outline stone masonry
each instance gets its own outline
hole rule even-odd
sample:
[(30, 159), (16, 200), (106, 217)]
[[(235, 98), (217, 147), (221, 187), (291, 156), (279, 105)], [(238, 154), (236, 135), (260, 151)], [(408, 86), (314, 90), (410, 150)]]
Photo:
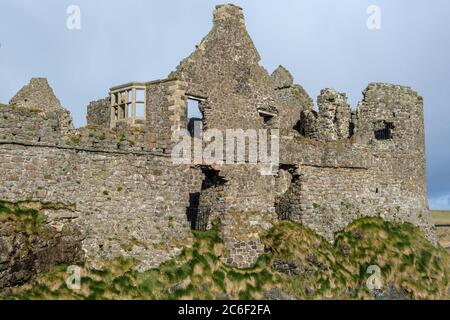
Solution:
[[(136, 258), (141, 261), (140, 270), (155, 267), (179, 253), (192, 239), (190, 228), (204, 230), (210, 227), (213, 220), (221, 222), (221, 234), (229, 254), (222, 259), (231, 266), (251, 267), (264, 250), (259, 240), (260, 235), (278, 221), (288, 219), (302, 223), (332, 241), (334, 233), (355, 219), (365, 216), (380, 216), (388, 220), (412, 223), (420, 227), (430, 240), (435, 241), (427, 199), (425, 171), (423, 99), (409, 87), (378, 83), (369, 84), (356, 110), (352, 111), (344, 94), (331, 89), (323, 89), (317, 100), (318, 111), (313, 110), (313, 100), (284, 67), (280, 66), (270, 75), (259, 63), (260, 57), (246, 29), (242, 8), (229, 4), (215, 7), (212, 30), (166, 79), (139, 84), (145, 89), (145, 113), (135, 125), (126, 119), (127, 110), (117, 117), (109, 97), (89, 103), (87, 115), (88, 126), (74, 128), (68, 111), (61, 106), (45, 78), (32, 79), (7, 105), (0, 105), (0, 199), (14, 202), (35, 201), (64, 204), (73, 208), (70, 219), (61, 219), (69, 213), (55, 211), (48, 217), (52, 221), (65, 221), (81, 233), (83, 250), (89, 264), (101, 266), (102, 261), (120, 256)], [(215, 129), (225, 133), (227, 129), (279, 129), (280, 161), (278, 171), (262, 176), (263, 165), (245, 162), (236, 164), (174, 164), (170, 156), (174, 143), (173, 131), (188, 129), (188, 104), (189, 100), (198, 102), (203, 130)]]

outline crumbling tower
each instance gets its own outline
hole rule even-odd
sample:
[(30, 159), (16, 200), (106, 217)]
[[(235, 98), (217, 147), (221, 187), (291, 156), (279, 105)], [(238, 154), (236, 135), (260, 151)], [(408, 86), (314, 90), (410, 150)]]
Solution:
[(396, 85), (377, 83), (373, 83), (368, 86), (364, 92), (364, 98), (358, 109), (358, 115), (355, 133), (358, 139), (367, 143), (372, 149), (375, 170), (371, 180), (373, 184), (373, 192), (381, 198), (388, 200), (391, 207), (398, 208), (392, 213), (426, 229), (430, 228), (431, 215), (428, 206), (427, 190), (426, 186), (425, 145), (423, 98), (410, 88)]

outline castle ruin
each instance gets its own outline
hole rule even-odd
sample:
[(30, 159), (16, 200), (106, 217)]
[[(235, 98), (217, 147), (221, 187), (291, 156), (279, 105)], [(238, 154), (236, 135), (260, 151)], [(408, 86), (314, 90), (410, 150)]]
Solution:
[[(430, 240), (435, 241), (427, 197), (425, 169), (423, 99), (409, 87), (374, 82), (363, 91), (363, 98), (355, 111), (351, 109), (344, 94), (331, 89), (323, 90), (317, 100), (318, 111), (313, 110), (313, 101), (286, 69), (281, 66), (270, 75), (259, 63), (260, 57), (246, 29), (242, 9), (234, 5), (220, 5), (214, 10), (213, 28), (192, 53), (166, 79), (143, 83), (133, 82), (111, 88), (107, 97), (89, 104), (87, 112), (87, 126), (75, 129), (68, 110), (63, 108), (45, 79), (35, 77), (12, 98), (8, 105), (0, 105), (0, 199), (16, 202), (35, 201), (64, 204), (47, 210), (48, 222), (59, 229), (70, 223), (83, 233), (83, 249), (89, 262), (94, 264), (120, 256), (138, 258), (143, 270), (156, 266), (180, 253), (192, 240), (191, 229), (204, 230), (211, 227), (211, 221), (220, 220), (221, 235), (227, 248), (226, 264), (239, 267), (251, 267), (264, 249), (258, 237), (279, 220), (290, 220), (302, 223), (331, 241), (335, 232), (362, 216), (380, 216), (389, 221), (408, 222), (418, 226)], [(275, 174), (261, 175), (262, 164), (174, 164), (171, 159), (174, 130), (191, 128), (193, 121), (188, 116), (187, 107), (190, 102), (197, 104), (202, 116), (203, 129), (279, 129), (279, 166)]]

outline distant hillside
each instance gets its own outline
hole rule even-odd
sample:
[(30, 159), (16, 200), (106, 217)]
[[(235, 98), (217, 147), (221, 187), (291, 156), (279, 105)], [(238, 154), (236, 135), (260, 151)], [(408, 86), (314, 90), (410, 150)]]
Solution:
[(437, 226), (437, 234), (440, 245), (447, 249), (450, 253), (450, 211), (433, 211), (433, 220), (434, 224)]
[(436, 210), (434, 211), (432, 211), (433, 220), (434, 224), (439, 225), (450, 225), (450, 211)]
[[(185, 249), (180, 256), (163, 264), (159, 268), (142, 273), (135, 270), (136, 261), (121, 259), (109, 262), (109, 267), (103, 270), (83, 268), (80, 291), (69, 290), (65, 283), (67, 277), (66, 266), (60, 266), (39, 277), (33, 282), (5, 293), (4, 298), (9, 299), (288, 299), (443, 299), (448, 298), (450, 256), (444, 249), (435, 247), (423, 237), (419, 229), (409, 224), (398, 224), (386, 222), (379, 218), (363, 218), (353, 223), (337, 234), (335, 243), (331, 244), (311, 230), (293, 222), (282, 222), (270, 230), (263, 239), (267, 251), (252, 269), (239, 270), (225, 265), (220, 258), (225, 256), (225, 247), (219, 236), (218, 226), (207, 232), (195, 232), (195, 245)], [(378, 266), (380, 270), (381, 290), (370, 291), (366, 285), (369, 277), (370, 266)]]

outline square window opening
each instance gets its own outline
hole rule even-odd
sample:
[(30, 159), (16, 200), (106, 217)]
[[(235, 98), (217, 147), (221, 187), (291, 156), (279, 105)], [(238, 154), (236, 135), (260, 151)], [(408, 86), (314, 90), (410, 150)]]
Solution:
[(384, 126), (374, 131), (375, 139), (378, 140), (389, 140), (393, 139), (393, 131), (395, 128), (394, 124), (392, 123), (383, 121), (382, 126)]

